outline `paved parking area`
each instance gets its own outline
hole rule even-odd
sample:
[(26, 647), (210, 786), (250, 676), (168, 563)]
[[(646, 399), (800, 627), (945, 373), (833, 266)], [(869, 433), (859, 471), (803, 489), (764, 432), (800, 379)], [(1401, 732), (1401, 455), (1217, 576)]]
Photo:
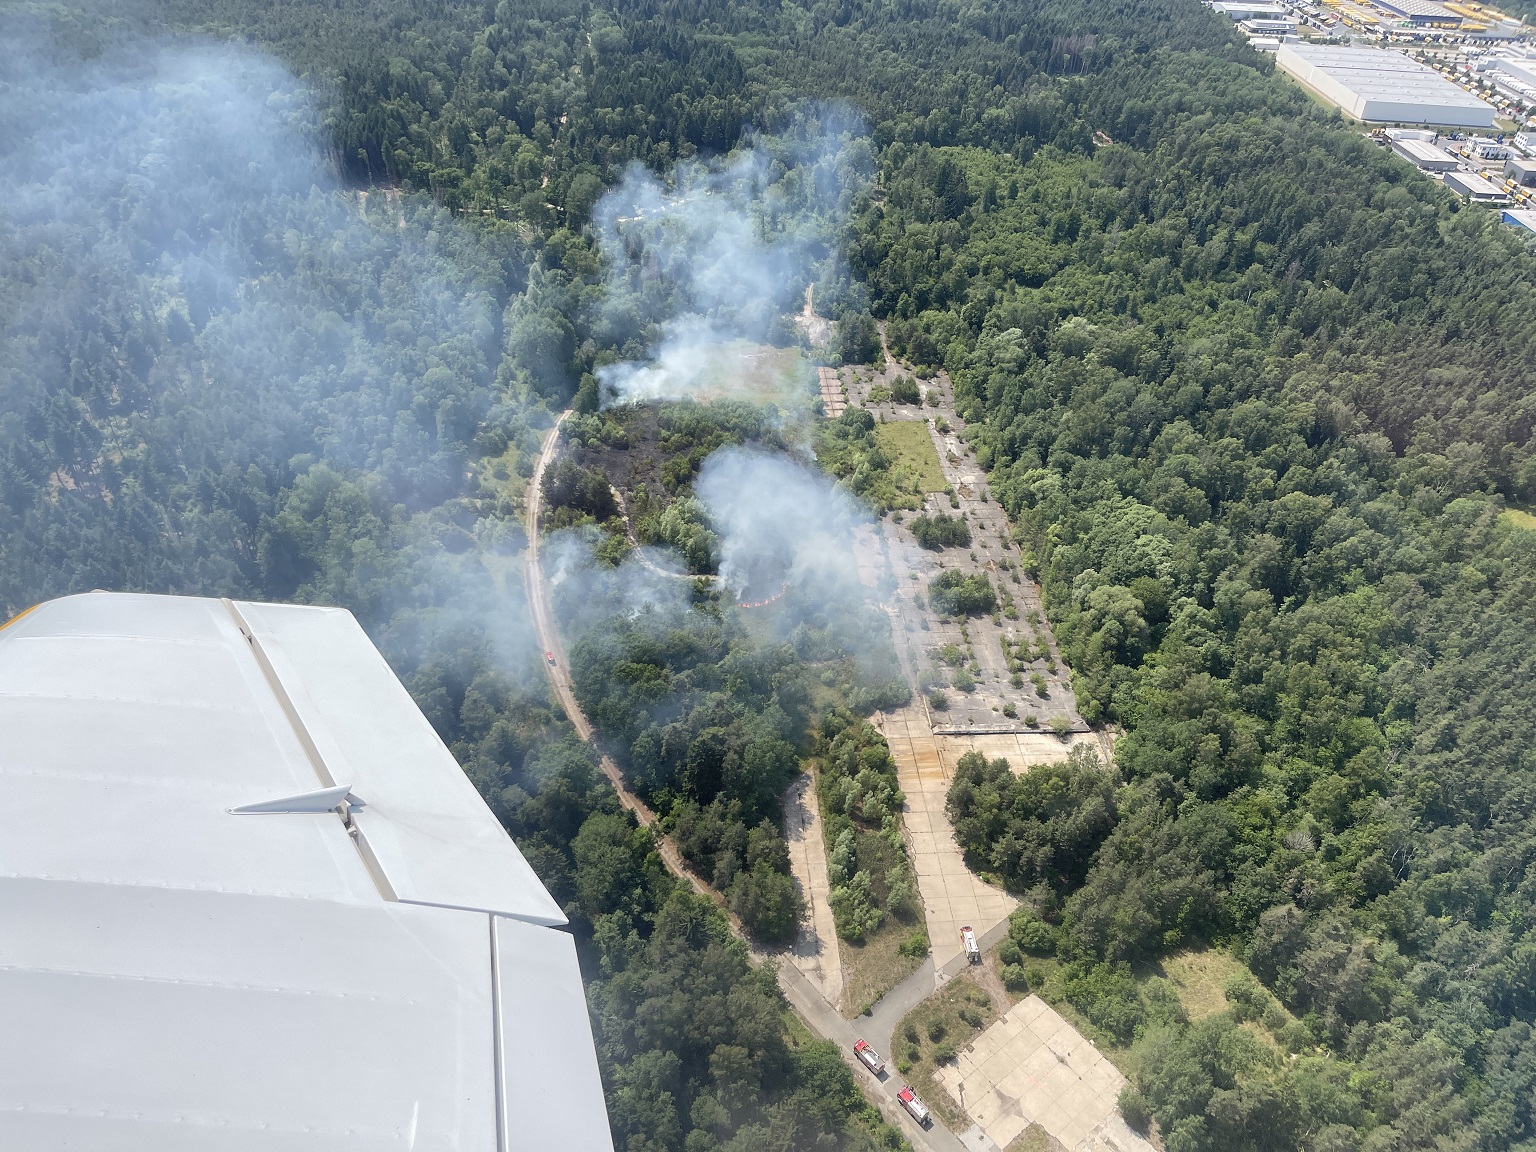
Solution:
[(1077, 1031), (1037, 996), (1029, 995), (961, 1052), (955, 1064), (944, 1066), (936, 1074), (941, 1084), (998, 1147), (1005, 1148), (1032, 1123), (1038, 1123), (1067, 1149), (1114, 1148), (1129, 1152), (1151, 1152), (1152, 1146), (1125, 1126), (1118, 1114), (1117, 1099), (1127, 1079)]
[(896, 712), (879, 714), (875, 720), (888, 741), (898, 772), (898, 783), (907, 798), (904, 815), (916, 878), (923, 903), (935, 967), (940, 968), (961, 954), (960, 927), (970, 924), (979, 936), (1011, 914), (1018, 902), (1001, 890), (985, 883), (966, 867), (945, 811), (945, 798), (954, 769), (946, 767), (920, 703)]

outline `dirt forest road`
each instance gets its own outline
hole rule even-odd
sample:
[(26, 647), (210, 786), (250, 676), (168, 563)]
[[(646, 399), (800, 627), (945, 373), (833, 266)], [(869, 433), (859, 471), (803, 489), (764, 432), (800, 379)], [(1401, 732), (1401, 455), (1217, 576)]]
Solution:
[[(572, 411), (566, 410), (546, 434), (529, 485), (527, 503), (528, 548), (525, 579), (531, 614), (543, 650), (552, 656), (542, 661), (552, 688), (577, 734), (599, 754), (601, 769), (617, 793), (622, 805), (635, 813), (642, 826), (653, 826), (656, 814), (629, 790), (616, 763), (603, 751), (574, 695), (565, 649), (558, 630), (540, 557), (539, 527), (542, 499), (541, 478), (558, 442), (561, 427)], [(919, 1128), (898, 1104), (896, 1094), (903, 1083), (892, 1071), (877, 1079), (852, 1057), (852, 1043), (861, 1036), (859, 1022), (849, 1022), (793, 964), (781, 963), (779, 956), (752, 950), (754, 963), (774, 963), (780, 987), (791, 1007), (814, 1034), (837, 1045), (841, 1054), (887, 1121), (897, 1126), (916, 1149), (932, 1152), (967, 1152), (966, 1146), (935, 1118), (928, 1129)], [(699, 893), (724, 908), (722, 897), (688, 870), (668, 837), (656, 835), (657, 850), (669, 870)], [(733, 932), (743, 940), (747, 939), (738, 920), (725, 910)]]

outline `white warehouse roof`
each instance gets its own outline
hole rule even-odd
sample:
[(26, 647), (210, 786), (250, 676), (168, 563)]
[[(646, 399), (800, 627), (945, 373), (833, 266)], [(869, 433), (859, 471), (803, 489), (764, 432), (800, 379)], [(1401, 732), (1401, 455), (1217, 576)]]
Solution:
[(1478, 174), (1457, 171), (1445, 173), (1442, 178), (1445, 185), (1457, 193), (1477, 201), (1489, 201), (1506, 202), (1510, 199), (1504, 189)]
[(560, 911), (352, 616), (341, 610), (99, 592), (47, 602), (0, 629), (0, 1148), (117, 1152), (566, 1149), (612, 1152), (577, 959)]
[(1237, 0), (1217, 0), (1210, 6), (1216, 11), (1226, 15), (1235, 22), (1256, 18), (1269, 19), (1291, 19), (1290, 10), (1282, 4), (1262, 1), (1252, 3), (1242, 3)]
[(1452, 171), (1458, 167), (1457, 159), (1435, 144), (1426, 141), (1413, 139), (1400, 139), (1392, 142), (1392, 149), (1426, 171)]
[(1516, 58), (1494, 57), (1486, 60), (1486, 68), (1501, 71), (1524, 83), (1536, 85), (1536, 61), (1526, 58)]
[(1495, 109), (1431, 69), (1397, 53), (1382, 49), (1293, 44), (1286, 44), (1277, 52), (1276, 65), (1359, 121), (1378, 123), (1418, 123), (1462, 127), (1493, 127)]

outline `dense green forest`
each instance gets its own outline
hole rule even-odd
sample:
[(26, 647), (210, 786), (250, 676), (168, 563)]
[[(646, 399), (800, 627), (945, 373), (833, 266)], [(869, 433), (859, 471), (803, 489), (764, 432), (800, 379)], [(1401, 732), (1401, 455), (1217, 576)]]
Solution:
[[(797, 1040), (770, 985), (749, 971), (719, 918), (674, 889), (536, 688), (515, 572), (520, 484), (550, 413), (579, 396), (593, 445), (624, 430), (597, 412), (597, 373), (651, 338), (604, 327), (602, 243), (585, 227), (599, 198), (636, 160), (657, 170), (790, 124), (804, 100), (841, 101), (868, 121), (876, 175), (848, 230), (848, 289), (833, 297), (845, 356), (874, 357), (871, 316), (919, 372), (948, 371), (973, 444), (1042, 584), (1084, 715), (1122, 728), (1113, 767), (1077, 762), (1020, 786), (987, 763), (969, 765), (951, 798), (967, 849), (1026, 898), (1008, 956), (1020, 973), (1050, 960), (1062, 994), (1137, 1059), (1127, 1115), (1155, 1118), (1169, 1152), (1242, 1148), (1507, 1149), (1536, 1142), (1536, 922), (1532, 921), (1533, 568), (1533, 258), (1527, 244), (1321, 111), (1194, 0), (822, 0), (806, 4), (673, 0), (624, 5), (356, 0), (334, 5), (168, 0), (152, 8), (98, 12), (42, 3), (5, 17), (0, 129), (0, 596), (8, 613), (46, 596), (100, 586), (341, 602), (357, 612), (579, 927), (615, 1132), (625, 1149), (866, 1146), (885, 1137), (826, 1048)], [(645, 627), (587, 629), (576, 654), (587, 696), (701, 868), (743, 908), (784, 909), (771, 793), (802, 752), (837, 755), (843, 729), (811, 742), (824, 651), (762, 636), (683, 581)], [(1233, 1011), (1190, 1023), (1142, 968), (1187, 945), (1229, 946), (1254, 974), (1227, 987)], [(704, 456), (673, 440), (685, 465), (652, 487), (648, 540), (677, 546), (695, 573), (718, 571), (720, 540), (688, 501)], [(871, 428), (854, 416), (817, 435), (827, 467), (874, 502), (899, 507)], [(627, 549), (591, 475), (565, 473), (566, 527), (607, 576)], [(124, 37), (179, 29), (212, 35), (166, 54), (120, 49)], [(304, 80), (295, 83), (228, 38), (265, 46)], [(692, 428), (712, 448), (764, 437)]]

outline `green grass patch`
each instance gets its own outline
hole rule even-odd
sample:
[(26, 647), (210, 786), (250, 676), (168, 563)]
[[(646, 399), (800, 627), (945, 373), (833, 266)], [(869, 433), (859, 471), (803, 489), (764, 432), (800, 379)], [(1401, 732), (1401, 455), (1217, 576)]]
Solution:
[(1512, 527), (1529, 531), (1536, 531), (1536, 514), (1523, 509), (1508, 507), (1500, 514), (1500, 519), (1506, 524)]
[(1137, 973), (1142, 976), (1161, 975), (1170, 981), (1182, 1006), (1192, 1021), (1228, 1009), (1229, 1005), (1223, 988), (1229, 979), (1247, 972), (1246, 968), (1230, 954), (1214, 949), (1201, 949), (1181, 952), (1163, 959), (1152, 971)]
[(854, 1018), (869, 1010), (882, 997), (921, 965), (923, 956), (912, 956), (910, 948), (904, 953), (903, 948), (922, 928), (915, 918), (905, 920), (889, 914), (879, 927), (860, 943), (838, 939), (845, 978), (844, 1016)]
[(875, 426), (874, 434), (881, 448), (892, 458), (894, 467), (904, 469), (912, 475), (923, 493), (943, 492), (946, 486), (939, 460), (926, 423), (919, 421), (894, 421)]
[(1031, 1123), (1008, 1147), (1004, 1152), (1047, 1152), (1051, 1147), (1053, 1142), (1044, 1128), (1037, 1123)]

